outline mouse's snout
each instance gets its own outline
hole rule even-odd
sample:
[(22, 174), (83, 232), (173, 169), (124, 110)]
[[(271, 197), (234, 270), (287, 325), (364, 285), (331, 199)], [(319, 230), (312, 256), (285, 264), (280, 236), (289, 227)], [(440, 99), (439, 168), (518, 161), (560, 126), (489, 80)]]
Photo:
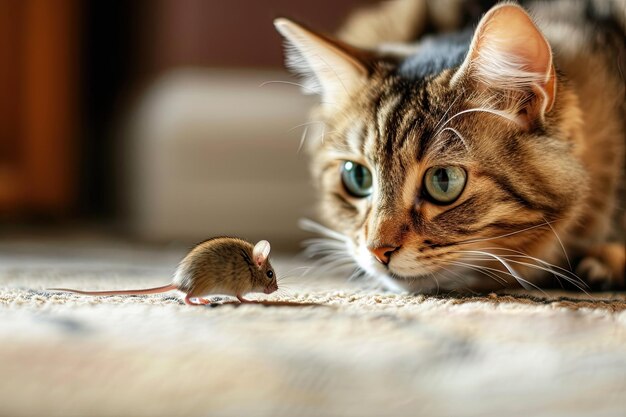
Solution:
[(270, 294), (278, 290), (278, 285), (276, 281), (274, 281), (265, 288), (264, 293), (266, 294)]

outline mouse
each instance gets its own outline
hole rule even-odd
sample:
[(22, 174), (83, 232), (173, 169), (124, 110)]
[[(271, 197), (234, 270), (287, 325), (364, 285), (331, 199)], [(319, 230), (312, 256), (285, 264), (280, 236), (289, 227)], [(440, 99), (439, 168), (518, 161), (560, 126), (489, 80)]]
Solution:
[(204, 305), (212, 303), (204, 297), (215, 294), (234, 296), (242, 303), (250, 303), (254, 301), (243, 298), (246, 293), (259, 292), (269, 294), (278, 290), (277, 276), (269, 260), (270, 246), (268, 241), (262, 240), (254, 245), (242, 239), (231, 237), (215, 237), (197, 244), (181, 261), (175, 271), (171, 284), (152, 288), (133, 290), (91, 291), (85, 291), (63, 288), (53, 288), (49, 290), (70, 292), (83, 295), (99, 296), (118, 295), (139, 295), (160, 293), (177, 290), (185, 294), (184, 302), (189, 305)]

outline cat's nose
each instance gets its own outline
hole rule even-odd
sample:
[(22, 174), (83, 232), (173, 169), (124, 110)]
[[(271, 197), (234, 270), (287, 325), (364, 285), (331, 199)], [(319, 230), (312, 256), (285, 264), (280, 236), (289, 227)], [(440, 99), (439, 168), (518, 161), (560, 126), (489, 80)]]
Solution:
[(386, 265), (389, 263), (392, 253), (399, 249), (399, 247), (391, 246), (381, 246), (373, 248), (371, 247), (368, 248), (377, 260), (384, 265)]

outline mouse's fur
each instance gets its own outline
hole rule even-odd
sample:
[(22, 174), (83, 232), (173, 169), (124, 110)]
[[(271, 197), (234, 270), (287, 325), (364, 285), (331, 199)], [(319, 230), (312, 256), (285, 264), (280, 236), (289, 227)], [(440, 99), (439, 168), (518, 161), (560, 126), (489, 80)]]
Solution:
[[(270, 293), (277, 289), (276, 278), (268, 258), (259, 265), (254, 258), (254, 246), (245, 240), (227, 237), (220, 237), (203, 242), (195, 247), (180, 263), (175, 274), (173, 283), (181, 291), (192, 297), (198, 297), (209, 294), (220, 294), (236, 296), (252, 292), (261, 292)], [(273, 279), (267, 276), (268, 271), (272, 271)]]
[(54, 288), (50, 290), (66, 291), (84, 295), (106, 296), (111, 295), (133, 295), (152, 294), (176, 290), (186, 293), (185, 300), (186, 304), (204, 304), (209, 303), (201, 297), (213, 294), (236, 296), (241, 302), (246, 301), (242, 296), (251, 292), (261, 292), (269, 294), (278, 289), (277, 278), (269, 259), (270, 247), (268, 241), (260, 241), (254, 246), (245, 240), (229, 237), (217, 237), (202, 242), (194, 247), (178, 266), (172, 284), (153, 288), (133, 290), (101, 291), (84, 291), (62, 288)]

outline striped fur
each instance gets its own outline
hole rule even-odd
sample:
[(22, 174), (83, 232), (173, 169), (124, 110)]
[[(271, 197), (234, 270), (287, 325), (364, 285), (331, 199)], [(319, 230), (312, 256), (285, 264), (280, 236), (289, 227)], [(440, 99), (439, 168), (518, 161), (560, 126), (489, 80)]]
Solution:
[[(520, 50), (508, 51), (496, 43), (477, 51), (481, 27), (493, 22), (481, 21), (463, 61), (433, 58), (427, 70), (406, 71), (410, 62), (429, 63), (420, 55), (420, 42), (443, 42), (436, 34), (423, 35), (441, 23), (433, 16), (433, 24), (424, 23), (430, 17), (411, 19), (398, 15), (398, 23), (417, 25), (411, 30), (400, 28), (388, 37), (396, 46), (380, 46), (366, 36), (360, 45), (369, 49), (355, 58), (368, 74), (366, 83), (346, 92), (337, 106), (320, 106), (312, 111), (312, 120), (324, 122), (308, 140), (312, 174), (320, 194), (319, 214), (328, 226), (346, 238), (348, 249), (359, 267), (371, 275), (413, 291), (458, 290), (488, 290), (519, 285), (528, 288), (559, 282), (583, 289), (588, 283), (623, 287), (624, 263), (615, 247), (624, 247), (624, 213), (618, 199), (624, 188), (624, 81), (613, 57), (625, 55), (624, 46), (617, 41), (623, 31), (597, 31), (591, 18), (569, 11), (569, 18), (551, 22), (555, 5), (534, 4), (530, 9), (541, 31), (528, 19), (529, 31), (557, 54), (530, 62), (519, 61)], [(465, 168), (468, 180), (461, 197), (449, 205), (435, 204), (424, 194), (423, 177), (428, 167), (453, 165)], [(355, 198), (345, 191), (339, 174), (342, 162), (348, 160), (363, 164), (374, 173), (374, 192), (369, 198)], [(375, 9), (358, 12), (341, 32), (342, 38), (357, 43), (360, 18), (375, 26)], [(398, 247), (387, 266), (378, 263), (367, 248)], [(419, 0), (406, 0), (398, 10), (437, 11), (417, 4)], [(386, 5), (383, 21), (388, 23), (394, 6)], [(457, 29), (462, 31), (468, 18), (457, 18)], [(500, 6), (505, 13), (519, 13), (511, 6)]]

